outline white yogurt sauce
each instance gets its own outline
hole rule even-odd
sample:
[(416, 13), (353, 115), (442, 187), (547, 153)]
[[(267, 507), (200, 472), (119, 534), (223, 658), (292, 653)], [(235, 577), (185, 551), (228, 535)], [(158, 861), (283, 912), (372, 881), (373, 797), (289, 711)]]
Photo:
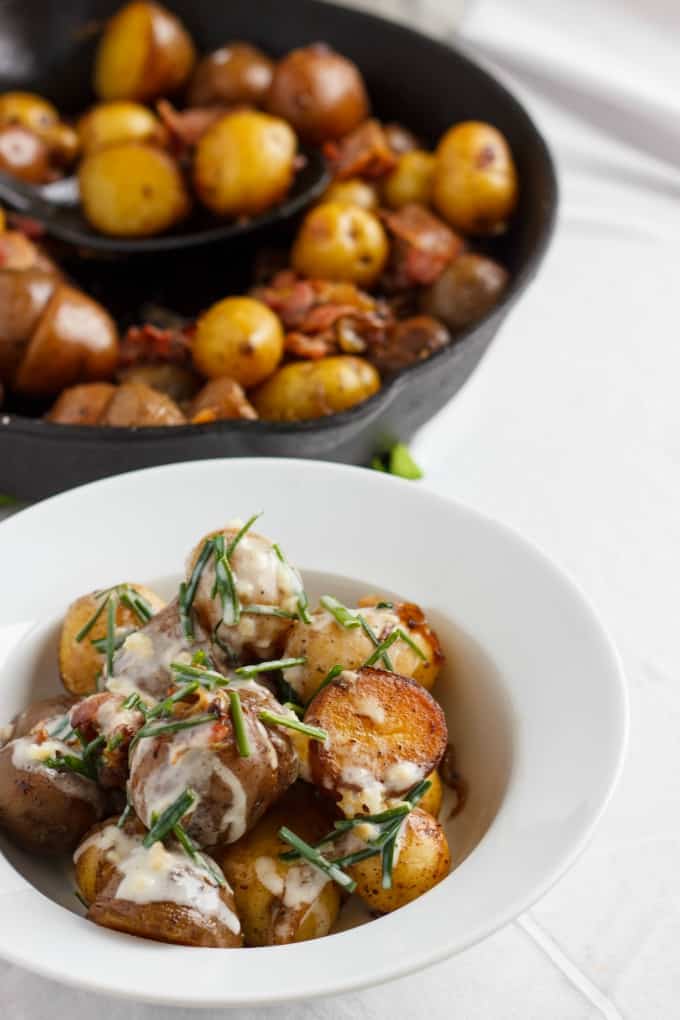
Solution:
[(59, 754), (74, 754), (73, 749), (62, 741), (52, 738), (46, 740), (41, 743), (36, 742), (34, 736), (29, 735), (14, 740), (7, 746), (12, 748), (12, 764), (17, 770), (41, 773), (49, 777), (56, 787), (69, 796), (76, 797), (99, 806), (100, 794), (97, 785), (87, 778), (72, 772), (53, 769), (46, 765), (44, 761)]
[(353, 704), (356, 709), (357, 713), (361, 716), (369, 719), (377, 725), (381, 725), (385, 720), (385, 712), (383, 707), (379, 701), (374, 697), (370, 695), (364, 695), (358, 698), (354, 697)]

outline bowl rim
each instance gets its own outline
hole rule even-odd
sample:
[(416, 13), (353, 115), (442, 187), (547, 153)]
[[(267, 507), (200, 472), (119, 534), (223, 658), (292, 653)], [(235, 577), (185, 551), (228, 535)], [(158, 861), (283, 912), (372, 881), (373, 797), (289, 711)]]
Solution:
[[(76, 969), (64, 976), (56, 963), (34, 958), (16, 948), (9, 928), (0, 935), (0, 954), (12, 962), (68, 984), (135, 1000), (189, 1006), (262, 1005), (351, 991), (403, 977), (472, 946), (514, 919), (539, 899), (558, 881), (585, 849), (613, 793), (624, 762), (629, 726), (629, 706), (624, 670), (615, 645), (587, 597), (571, 576), (560, 568), (536, 545), (526, 539), (515, 529), (470, 506), (393, 477), (355, 467), (325, 462), (282, 458), (241, 458), (230, 461), (241, 472), (275, 472), (294, 475), (299, 486), (301, 471), (315, 476), (313, 481), (327, 481), (329, 485), (361, 485), (367, 498), (399, 500), (437, 505), (437, 510), (493, 535), (538, 567), (545, 582), (560, 589), (581, 616), (606, 666), (608, 691), (611, 696), (611, 749), (598, 781), (598, 797), (577, 824), (578, 834), (567, 836), (548, 867), (543, 866), (540, 881), (529, 882), (531, 889), (510, 894), (501, 910), (492, 911), (487, 920), (470, 928), (464, 938), (438, 942), (436, 938), (404, 961), (396, 954), (376, 971), (359, 977), (344, 972), (329, 984), (322, 970), (303, 987), (294, 984), (285, 990), (263, 987), (237, 997), (164, 994), (162, 990), (116, 985), (113, 978), (102, 980)], [(135, 487), (142, 475), (158, 480), (160, 476), (208, 478), (212, 472), (224, 472), (225, 458), (148, 468), (96, 481), (54, 496), (19, 513), (0, 527), (0, 547), (28, 524), (50, 513), (56, 502), (75, 503), (98, 487), (98, 498), (105, 499), (119, 487)], [(16, 900), (42, 910), (58, 910), (66, 930), (70, 923), (83, 921), (46, 898), (22, 877), (17, 887), (17, 873), (0, 852), (0, 896), (9, 904), (16, 889)], [(304, 956), (323, 964), (322, 945), (342, 953), (341, 941), (351, 939), (356, 933), (349, 931), (330, 936), (333, 946), (325, 939), (275, 949), (282, 965), (293, 965)], [(356, 930), (357, 936), (378, 924), (396, 934), (397, 919), (420, 904), (422, 910), (429, 901), (429, 918), (442, 903), (435, 890), (402, 910)], [(245, 954), (259, 954), (258, 961), (272, 963), (273, 948), (243, 949)], [(163, 947), (173, 954), (204, 954), (212, 951), (183, 947)], [(504, 802), (491, 828), (502, 817), (507, 836), (507, 816), (514, 810)], [(460, 874), (486, 840), (487, 836), (453, 874)], [(98, 928), (90, 936), (93, 943), (102, 932)], [(193, 960), (184, 956), (183, 962), (190, 968)], [(120, 945), (113, 944), (112, 949), (120, 952)]]
[(555, 161), (545, 138), (525, 106), (514, 94), (485, 64), (473, 59), (467, 48), (437, 39), (423, 32), (364, 9), (350, 9), (330, 0), (305, 0), (313, 7), (332, 10), (355, 18), (371, 31), (378, 33), (386, 26), (406, 42), (413, 39), (424, 40), (443, 55), (452, 56), (467, 70), (486, 79), (532, 135), (536, 153), (544, 166), (546, 192), (544, 214), (539, 236), (523, 266), (513, 275), (500, 301), (479, 320), (456, 335), (451, 344), (437, 351), (425, 361), (413, 363), (383, 382), (379, 391), (363, 402), (347, 410), (320, 418), (297, 422), (225, 420), (199, 425), (125, 427), (62, 425), (0, 409), (0, 424), (17, 433), (55, 439), (59, 441), (94, 439), (98, 442), (141, 438), (154, 443), (190, 436), (241, 434), (256, 436), (291, 436), (325, 432), (334, 428), (370, 420), (392, 403), (410, 381), (436, 364), (444, 365), (447, 359), (461, 354), (480, 328), (497, 318), (502, 319), (535, 276), (553, 236), (556, 221), (559, 191)]

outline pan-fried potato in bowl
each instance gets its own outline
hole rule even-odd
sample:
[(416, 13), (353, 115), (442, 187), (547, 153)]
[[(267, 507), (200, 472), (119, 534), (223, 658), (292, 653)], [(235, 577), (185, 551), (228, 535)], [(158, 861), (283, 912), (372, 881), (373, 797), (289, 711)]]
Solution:
[(387, 913), (424, 894), (447, 875), (452, 862), (446, 836), (436, 818), (442, 804), (442, 782), (437, 770), (447, 750), (448, 736), (444, 713), (430, 691), (443, 657), (437, 636), (417, 605), (366, 595), (353, 609), (327, 594), (312, 608), (302, 576), (278, 543), (254, 529), (259, 513), (204, 534), (191, 551), (176, 596), (167, 603), (149, 587), (128, 581), (81, 596), (67, 609), (59, 641), (60, 672), (67, 693), (31, 705), (2, 731), (0, 753), (0, 827), (11, 840), (31, 852), (58, 855), (72, 851), (78, 895), (87, 908), (87, 918), (102, 927), (157, 941), (204, 947), (276, 946), (325, 937), (342, 926), (348, 899), (374, 913)]

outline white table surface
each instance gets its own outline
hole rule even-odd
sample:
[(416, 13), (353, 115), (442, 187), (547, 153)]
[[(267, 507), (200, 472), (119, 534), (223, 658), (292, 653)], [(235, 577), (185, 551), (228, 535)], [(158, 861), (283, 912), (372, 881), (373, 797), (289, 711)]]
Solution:
[[(354, 995), (287, 1007), (238, 1011), (239, 1017), (330, 1020), (420, 1017), (474, 1020), (588, 1020), (599, 1017), (673, 1020), (680, 1015), (680, 649), (678, 645), (680, 517), (680, 335), (677, 306), (680, 289), (680, 154), (672, 167), (673, 133), (657, 123), (636, 149), (636, 111), (655, 114), (680, 100), (677, 54), (680, 14), (673, 0), (599, 0), (500, 2), (485, 0), (466, 8), (462, 32), (476, 54), (492, 57), (533, 110), (557, 153), (563, 200), (555, 241), (536, 283), (508, 320), (479, 370), (460, 396), (423, 430), (412, 448), (426, 471), (425, 485), (478, 506), (519, 528), (573, 574), (600, 610), (619, 643), (628, 671), (632, 713), (630, 751), (621, 783), (589, 849), (553, 891), (516, 922), (470, 951), (422, 974)], [(0, 1016), (20, 1020), (106, 1016), (108, 1020), (160, 1020), (167, 1010), (111, 1000), (64, 988), (0, 962)], [(555, 82), (554, 66), (562, 75), (565, 53), (577, 70), (596, 54), (592, 67), (624, 86), (630, 116), (580, 102), (568, 79)], [(449, 0), (366, 0), (366, 4), (451, 36), (462, 4)], [(199, 1018), (218, 1013), (178, 1010), (171, 1016)], [(531, 47), (542, 56), (538, 69), (531, 66)], [(629, 108), (636, 88), (645, 99)]]

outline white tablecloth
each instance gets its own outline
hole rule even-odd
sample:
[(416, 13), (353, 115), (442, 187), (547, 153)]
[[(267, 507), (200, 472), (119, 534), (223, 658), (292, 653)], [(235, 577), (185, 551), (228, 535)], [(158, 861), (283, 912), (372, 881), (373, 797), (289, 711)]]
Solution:
[[(515, 525), (573, 574), (595, 602), (620, 644), (629, 675), (632, 711), (631, 748), (622, 781), (589, 849), (557, 888), (518, 921), (474, 949), (420, 975), (355, 995), (277, 1009), (240, 1011), (238, 1016), (329, 1020), (420, 1017), (474, 1020), (589, 1020), (595, 1018), (680, 1018), (680, 758), (680, 651), (678, 647), (680, 516), (680, 335), (677, 308), (680, 285), (680, 132), (680, 76), (677, 57), (680, 13), (672, 0), (597, 0), (501, 2), (484, 0), (466, 7), (461, 31), (474, 52), (496, 62), (533, 110), (558, 155), (563, 201), (554, 245), (534, 286), (510, 317), (478, 372), (458, 398), (421, 432), (412, 449), (427, 472), (424, 485), (469, 502)], [(108, 1020), (159, 1020), (168, 1011), (74, 992), (0, 962), (0, 1016), (18, 1020), (105, 1015)], [(453, 36), (460, 2), (366, 1), (367, 5)], [(177, 1018), (208, 1015), (187, 1010), (172, 1012)]]

